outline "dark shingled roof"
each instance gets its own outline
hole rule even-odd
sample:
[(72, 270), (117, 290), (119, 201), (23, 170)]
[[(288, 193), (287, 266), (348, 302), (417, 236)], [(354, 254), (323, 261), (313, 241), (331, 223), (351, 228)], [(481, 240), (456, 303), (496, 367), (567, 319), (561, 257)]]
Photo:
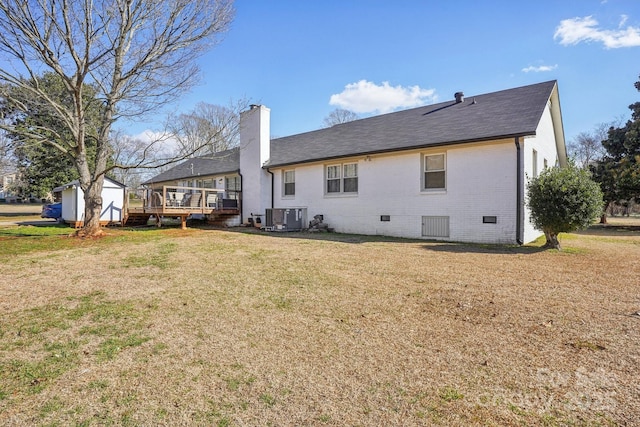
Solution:
[(193, 158), (189, 159), (143, 183), (146, 185), (154, 183), (170, 181), (201, 176), (218, 175), (234, 173), (239, 171), (239, 149), (235, 148), (217, 153), (213, 156), (206, 156)]
[(319, 130), (271, 140), (271, 158), (264, 167), (273, 167), (350, 156), (405, 150), (433, 146), (506, 138), (518, 136), (534, 135), (545, 108), (556, 86), (556, 80), (480, 95), (468, 97), (462, 102), (449, 101), (354, 121)]

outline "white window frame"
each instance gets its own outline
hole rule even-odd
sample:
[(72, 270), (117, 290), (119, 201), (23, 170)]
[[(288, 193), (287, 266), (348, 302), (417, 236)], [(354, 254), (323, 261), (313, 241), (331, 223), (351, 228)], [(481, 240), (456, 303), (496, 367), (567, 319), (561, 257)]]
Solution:
[(225, 185), (224, 187), (225, 191), (229, 192), (233, 192), (233, 191), (237, 192), (241, 191), (240, 177), (238, 175), (234, 175), (232, 176), (226, 176), (225, 179)]
[[(283, 197), (293, 198), (295, 195), (295, 169), (286, 169), (288, 170), (283, 170), (282, 175), (282, 193)], [(287, 184), (293, 184), (293, 191), (290, 193), (287, 192)]]
[(532, 175), (535, 179), (538, 175), (538, 154), (537, 150), (533, 149), (532, 152)]
[[(324, 189), (326, 195), (354, 195), (358, 194), (359, 179), (358, 174), (358, 162), (346, 162), (344, 163), (329, 164), (325, 166), (325, 180), (324, 178), (325, 185)], [(345, 191), (345, 180), (355, 180), (356, 191)], [(337, 190), (330, 191), (329, 181), (333, 181), (337, 182)], [(348, 173), (348, 169), (353, 169), (354, 173)], [(338, 172), (335, 174), (330, 174), (330, 170)]]
[[(445, 152), (440, 152), (436, 153), (424, 153), (422, 156), (422, 191), (427, 192), (439, 192), (446, 191), (447, 187), (447, 156)], [(435, 187), (427, 188), (427, 173), (440, 173), (441, 171), (444, 175), (444, 183), (443, 187)], [(427, 170), (428, 162), (428, 157), (437, 157), (442, 155), (443, 161), (443, 168), (439, 169), (435, 169)]]
[[(342, 182), (342, 189), (343, 193), (354, 194), (358, 193), (358, 162), (353, 162), (351, 163), (344, 163), (342, 166), (343, 175)], [(355, 191), (346, 191), (347, 185), (347, 179), (351, 184), (355, 179)], [(348, 170), (352, 168), (352, 171)]]

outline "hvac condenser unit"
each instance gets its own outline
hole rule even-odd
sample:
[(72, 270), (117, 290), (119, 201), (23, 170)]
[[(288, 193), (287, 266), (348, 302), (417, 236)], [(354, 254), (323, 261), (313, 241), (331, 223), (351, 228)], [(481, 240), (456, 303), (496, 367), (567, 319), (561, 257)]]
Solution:
[(265, 224), (265, 229), (275, 231), (299, 231), (306, 228), (307, 220), (307, 212), (306, 208), (275, 208), (271, 209), (266, 209)]

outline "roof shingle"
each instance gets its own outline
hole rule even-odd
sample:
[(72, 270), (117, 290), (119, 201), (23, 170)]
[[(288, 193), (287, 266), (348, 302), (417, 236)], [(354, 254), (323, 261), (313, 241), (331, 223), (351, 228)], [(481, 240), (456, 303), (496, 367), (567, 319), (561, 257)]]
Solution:
[(223, 151), (215, 154), (215, 156), (207, 156), (191, 158), (160, 174), (143, 183), (145, 185), (156, 183), (196, 177), (200, 176), (219, 175), (233, 173), (239, 171), (239, 148), (232, 149)]
[[(407, 150), (432, 146), (446, 145), (530, 135), (534, 135), (547, 103), (556, 89), (557, 81), (546, 82), (485, 94), (467, 97), (464, 102), (457, 104), (454, 100), (353, 121), (328, 128), (271, 140), (270, 158), (263, 167), (275, 167), (358, 155)], [(225, 174), (238, 172), (240, 167), (239, 148), (233, 148), (211, 156), (192, 158), (152, 178), (143, 184), (149, 184), (203, 176)]]
[(556, 80), (470, 97), (463, 102), (449, 101), (354, 121), (319, 130), (271, 140), (271, 156), (265, 167), (273, 167), (342, 157), (412, 149), (433, 146), (504, 138), (517, 136), (534, 135), (544, 110), (556, 86)]

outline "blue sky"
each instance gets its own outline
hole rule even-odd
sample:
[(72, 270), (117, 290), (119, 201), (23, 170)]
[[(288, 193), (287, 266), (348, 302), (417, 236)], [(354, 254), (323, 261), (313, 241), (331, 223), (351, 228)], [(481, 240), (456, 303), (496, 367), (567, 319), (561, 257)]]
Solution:
[[(536, 0), (510, 1), (352, 0), (295, 1), (236, 0), (236, 18), (222, 42), (201, 58), (202, 82), (171, 108), (179, 112), (187, 112), (199, 102), (226, 105), (231, 99), (248, 98), (271, 109), (271, 134), (278, 137), (319, 129), (326, 115), (338, 107), (357, 111), (362, 117), (452, 99), (455, 92), (462, 91), (469, 96), (550, 80), (558, 80), (567, 142), (583, 131), (591, 131), (598, 124), (629, 116), (628, 105), (640, 99), (633, 85), (640, 75), (640, 0)], [(127, 125), (130, 134), (154, 127), (153, 123), (132, 123)]]

